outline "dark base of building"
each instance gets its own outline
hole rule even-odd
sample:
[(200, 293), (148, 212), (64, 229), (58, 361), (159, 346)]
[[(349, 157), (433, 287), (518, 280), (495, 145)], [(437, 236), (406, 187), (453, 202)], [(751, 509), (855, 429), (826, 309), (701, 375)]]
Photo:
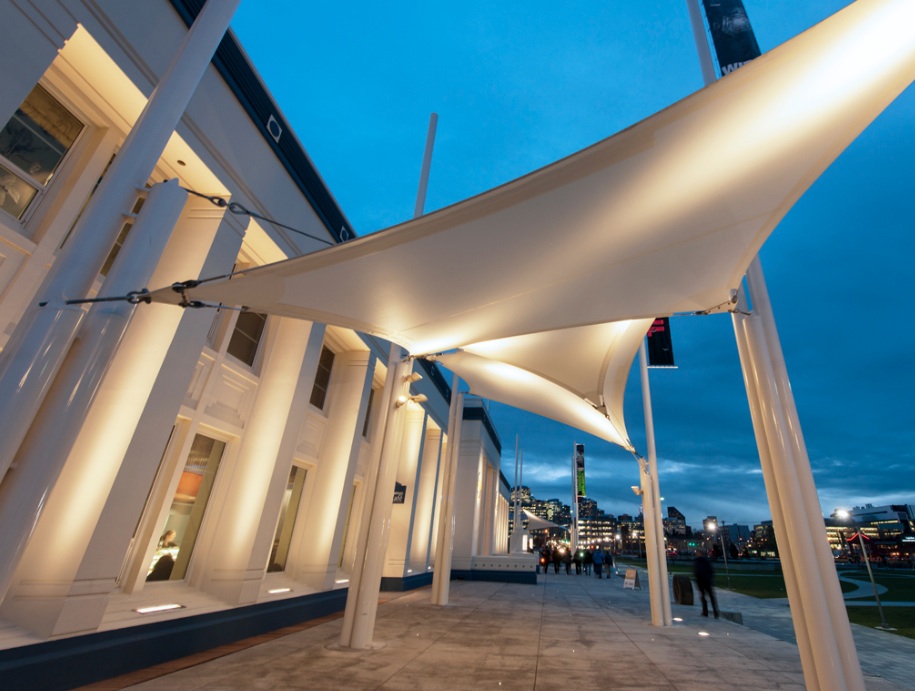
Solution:
[[(433, 584), (433, 572), (428, 572), (400, 578), (382, 577), (380, 589), (385, 592), (403, 592)], [(452, 572), (452, 578), (454, 578), (454, 572)]]
[(283, 628), (342, 611), (346, 605), (347, 589), (331, 591), (139, 626), (84, 635), (9, 649), (0, 651), (0, 686), (6, 689), (23, 689), (49, 691), (69, 689), (118, 676)]
[(500, 582), (537, 585), (537, 574), (535, 570), (524, 571), (502, 570), (482, 570), (475, 569), (471, 570), (452, 570), (451, 578), (460, 580)]

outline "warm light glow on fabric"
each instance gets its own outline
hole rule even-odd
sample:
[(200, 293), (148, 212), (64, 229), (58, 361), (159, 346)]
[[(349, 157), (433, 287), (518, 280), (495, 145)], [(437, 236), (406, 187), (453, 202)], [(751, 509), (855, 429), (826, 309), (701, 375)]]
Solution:
[[(190, 297), (212, 303), (243, 304), (260, 311), (339, 325), (392, 340), (419, 355), (507, 337), (716, 308), (727, 303), (749, 264), (775, 226), (816, 178), (915, 77), (915, 25), (912, 0), (853, 3), (827, 20), (678, 103), (612, 137), (545, 168), (476, 197), (378, 233), (285, 262), (254, 269), (235, 279), (209, 282), (187, 291)], [(153, 300), (175, 303), (180, 299), (171, 288), (152, 292)], [(346, 290), (326, 289), (345, 284)]]
[(630, 450), (634, 449), (623, 430), (616, 428), (610, 420), (574, 393), (555, 383), (516, 367), (466, 352), (459, 352), (439, 356), (438, 361), (469, 384), (472, 393), (559, 421)]

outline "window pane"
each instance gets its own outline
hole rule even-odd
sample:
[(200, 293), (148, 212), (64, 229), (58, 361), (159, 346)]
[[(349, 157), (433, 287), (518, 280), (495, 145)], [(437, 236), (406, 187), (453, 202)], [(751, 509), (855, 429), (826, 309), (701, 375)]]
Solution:
[(368, 439), (374, 399), (375, 390), (371, 388), (369, 395), (363, 427), (362, 434), (364, 438)]
[(322, 350), (316, 375), (313, 390), (310, 399), (311, 404), (323, 410), (326, 400), (335, 354), (325, 346)]
[(254, 312), (240, 312), (233, 333), (226, 351), (249, 366), (253, 365), (259, 342), (265, 326), (266, 315)]
[(129, 221), (124, 223), (112, 249), (109, 253), (100, 271), (100, 275), (107, 276), (125, 241), (127, 236), (132, 228), (133, 221)]
[(183, 471), (164, 527), (147, 576), (146, 581), (171, 580), (180, 580), (184, 578), (222, 455), (226, 443), (198, 434), (194, 440)]
[(83, 124), (40, 86), (36, 86), (0, 133), (0, 154), (13, 164), (43, 185), (48, 183), (63, 158), (83, 128)]
[(27, 183), (4, 166), (0, 165), (0, 208), (16, 218), (20, 219), (31, 201), (37, 193), (37, 189)]
[(307, 470), (293, 465), (289, 476), (273, 544), (271, 555), (268, 564), (268, 572), (276, 572), (285, 570), (292, 536), (307, 473)]

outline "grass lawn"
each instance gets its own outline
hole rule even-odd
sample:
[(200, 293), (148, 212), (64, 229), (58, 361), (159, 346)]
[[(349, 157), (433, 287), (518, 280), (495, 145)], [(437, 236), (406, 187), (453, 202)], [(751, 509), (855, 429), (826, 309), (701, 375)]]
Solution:
[[(760, 598), (781, 598), (788, 597), (781, 572), (744, 570), (730, 572), (730, 585), (723, 564), (719, 562), (715, 566), (716, 570), (715, 581), (716, 587)], [(881, 603), (904, 602), (915, 602), (915, 574), (911, 571), (894, 571), (874, 570), (874, 578), (877, 584), (888, 588), (880, 597)], [(889, 626), (896, 629), (893, 633), (915, 639), (915, 607), (895, 607), (891, 605), (883, 607), (885, 618)], [(881, 622), (878, 609), (872, 605), (861, 606), (854, 603), (875, 603), (875, 598), (871, 595), (846, 601), (846, 606), (850, 622), (869, 627), (877, 627)], [(871, 593), (867, 570), (863, 566), (859, 569), (840, 569), (840, 575), (866, 583), (867, 592)], [(688, 563), (671, 563), (668, 568), (670, 574), (692, 574), (692, 565)], [(840, 581), (843, 594), (858, 589), (855, 585)], [(644, 561), (631, 560), (632, 564), (644, 568)]]
[[(893, 633), (915, 639), (915, 607), (891, 607), (883, 607), (884, 617), (889, 626), (896, 629)], [(847, 609), (849, 620), (853, 623), (873, 628), (878, 626), (881, 622), (878, 610), (875, 606), (856, 606), (847, 602)]]

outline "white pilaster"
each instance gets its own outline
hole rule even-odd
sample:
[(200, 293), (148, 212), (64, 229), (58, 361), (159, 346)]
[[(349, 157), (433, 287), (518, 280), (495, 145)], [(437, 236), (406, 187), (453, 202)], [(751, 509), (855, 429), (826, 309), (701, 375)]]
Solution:
[(430, 427), (427, 423), (426, 435), (416, 493), (416, 505), (409, 564), (415, 573), (426, 573), (431, 565), (430, 543), (433, 533), (433, 510), (436, 498), (436, 487), (443, 445), (443, 431), (437, 427)]
[(62, 308), (63, 301), (87, 295), (120, 231), (123, 216), (132, 207), (137, 189), (143, 188), (186, 107), (228, 26), (240, 0), (206, 3), (171, 64), (162, 77), (107, 173), (86, 208), (70, 239), (51, 268), (40, 293), (48, 307), (34, 307), (25, 314), (4, 351), (0, 373), (0, 476), (7, 470), (67, 353), (83, 313), (79, 308)]
[(353, 351), (338, 354), (334, 363), (333, 399), (319, 461), (315, 471), (313, 496), (303, 519), (309, 527), (310, 542), (308, 549), (295, 556), (293, 572), (296, 578), (319, 590), (330, 590), (334, 585), (355, 473), (362, 441), (362, 427), (373, 375), (374, 359), (368, 351)]
[(311, 329), (311, 322), (275, 316), (269, 323), (262, 369), (256, 397), (233, 465), (230, 484), (209, 541), (210, 547), (199, 585), (203, 589), (232, 604), (249, 604), (256, 601), (265, 571), (283, 491), (288, 477), (292, 457), (280, 458), (279, 451), (289, 420), (289, 415), (297, 389)]
[[(42, 591), (40, 614), (30, 604), (13, 617), (31, 627), (39, 624), (51, 636), (95, 629), (100, 623), (123, 561), (194, 365), (212, 319), (211, 312), (181, 311), (165, 305), (143, 305), (137, 310), (104, 379), (81, 430), (69, 453), (59, 480), (19, 569), (21, 576), (9, 593), (5, 606), (18, 612), (17, 598)], [(150, 281), (164, 285), (178, 275), (218, 274), (231, 268), (241, 240), (240, 230), (223, 220), (223, 210), (197, 199), (188, 202)], [(81, 536), (64, 544), (65, 555), (50, 549), (42, 535), (60, 532)], [(88, 492), (84, 492), (87, 474), (91, 480)], [(169, 388), (169, 378), (178, 384)]]
[[(32, 535), (42, 524), (46, 529), (33, 551), (41, 564), (52, 554), (60, 562), (78, 563), (113, 480), (133, 426), (112, 430), (113, 453), (93, 454), (92, 449), (107, 443), (97, 432), (108, 426), (101, 421), (84, 428), (89, 411), (136, 306), (124, 302), (94, 304), (85, 320), (56, 380), (17, 455), (15, 468), (0, 485), (0, 518), (7, 527), (0, 535), (0, 544), (7, 557), (0, 568), (0, 593), (6, 593), (12, 574)], [(154, 186), (103, 286), (120, 295), (131, 282), (147, 283), (183, 208), (188, 195), (172, 181)], [(50, 496), (81, 432), (84, 446), (68, 467), (68, 483), (56, 494), (56, 512), (43, 521), (41, 516), (52, 506)], [(156, 372), (147, 370), (134, 374), (137, 363), (123, 360), (126, 369), (118, 376), (142, 379), (147, 394)], [(131, 411), (140, 411), (142, 400), (133, 401), (127, 388)], [(120, 414), (100, 404), (98, 416)], [(52, 567), (38, 568), (44, 583)], [(66, 581), (56, 583), (55, 590), (66, 590)], [(91, 508), (82, 511), (84, 500)], [(134, 341), (134, 349), (143, 347)]]
[(413, 574), (411, 550), (415, 526), (419, 484), (420, 460), (423, 456), (427, 415), (421, 406), (410, 406), (405, 415), (404, 427), (398, 467), (396, 471), (395, 480), (406, 487), (404, 503), (392, 505), (391, 528), (383, 576), (393, 578), (404, 578)]
[(0, 24), (0, 43), (8, 55), (15, 56), (15, 68), (5, 69), (0, 74), (0, 123), (5, 124), (46, 71), (77, 25), (72, 16), (61, 17), (62, 13), (58, 13), (53, 19), (62, 21), (49, 22), (49, 17), (38, 10), (30, 3), (20, 3), (4, 2), (3, 20)]

